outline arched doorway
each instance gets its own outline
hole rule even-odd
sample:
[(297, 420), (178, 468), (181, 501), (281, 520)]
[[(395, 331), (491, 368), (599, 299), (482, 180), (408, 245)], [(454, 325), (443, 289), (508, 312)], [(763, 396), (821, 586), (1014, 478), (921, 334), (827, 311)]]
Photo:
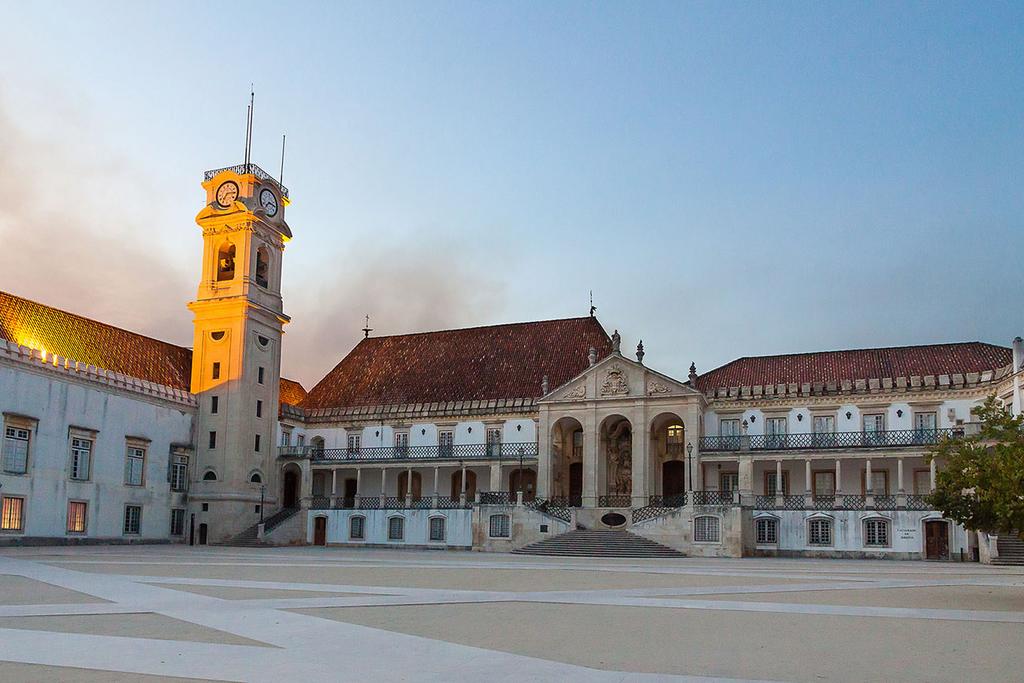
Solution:
[(521, 489), (523, 493), (523, 501), (533, 501), (536, 494), (536, 488), (537, 474), (535, 470), (525, 468), (521, 470), (518, 467), (509, 474), (509, 486), (508, 490), (511, 497), (515, 498)]
[(688, 488), (693, 489), (692, 481), (687, 487), (687, 480), (692, 471), (687, 462), (685, 426), (677, 414), (669, 412), (657, 415), (650, 423), (649, 472), (660, 480), (648, 479), (652, 494), (659, 494), (665, 497), (683, 494)]
[(556, 420), (551, 429), (551, 443), (550, 474), (551, 480), (550, 498), (567, 499), (571, 505), (578, 506), (582, 505), (583, 481), (583, 467), (584, 431), (581, 423), (573, 417), (564, 417)]
[(603, 456), (599, 461), (599, 475), (598, 490), (603, 492), (604, 502), (599, 501), (599, 505), (614, 507), (631, 506), (632, 486), (632, 425), (628, 419), (620, 415), (606, 417), (601, 426), (601, 452)]
[(284, 508), (293, 508), (298, 507), (300, 498), (300, 486), (301, 474), (297, 467), (293, 465), (286, 467), (282, 479), (283, 483), (282, 500)]
[[(477, 479), (475, 471), (466, 469), (466, 498), (469, 502), (475, 500), (476, 492)], [(451, 477), (451, 499), (458, 500), (461, 494), (462, 480), (462, 469), (455, 471)]]
[(925, 538), (925, 555), (926, 559), (935, 560), (949, 560), (949, 523), (943, 520), (927, 520), (924, 522)]
[(314, 519), (314, 545), (321, 546), (326, 546), (327, 517), (319, 516)]
[(201, 523), (199, 526), (199, 545), (206, 545), (208, 542), (208, 525), (205, 523)]
[[(405, 499), (409, 491), (408, 486), (408, 470), (400, 472), (397, 482), (397, 489), (396, 496), (401, 499)], [(421, 476), (419, 472), (414, 471), (412, 474), (412, 500), (416, 501), (421, 498)]]

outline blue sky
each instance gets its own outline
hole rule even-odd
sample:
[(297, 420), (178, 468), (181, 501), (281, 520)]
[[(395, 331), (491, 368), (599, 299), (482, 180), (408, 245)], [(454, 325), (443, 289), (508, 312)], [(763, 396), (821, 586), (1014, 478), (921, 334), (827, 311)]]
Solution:
[(0, 256), (0, 288), (186, 345), (192, 340), (187, 303), (196, 291), (201, 243), (193, 220), (202, 203), (201, 171), (241, 161), (249, 82), (256, 88), (254, 160), (276, 173), (281, 133), (289, 134), (285, 179), (295, 201), (287, 213), (295, 238), (286, 251), (284, 296), (293, 321), (287, 328), (284, 370), (310, 387), (358, 341), (365, 313), (379, 333), (583, 315), (591, 288), (606, 328), (619, 328), (630, 347), (642, 336), (652, 366), (683, 378), (692, 359), (702, 371), (744, 355), (978, 339), (1003, 344), (1024, 331), (1020, 294), (1024, 245), (1024, 5), (1017, 3), (243, 3), (147, 3), (11, 3), (0, 36), (0, 195), (0, 233), (13, 240)]

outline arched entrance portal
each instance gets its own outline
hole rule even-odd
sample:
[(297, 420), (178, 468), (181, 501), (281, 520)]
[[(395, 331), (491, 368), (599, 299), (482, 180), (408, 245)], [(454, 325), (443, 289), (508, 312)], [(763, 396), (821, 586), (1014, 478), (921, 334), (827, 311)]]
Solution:
[(598, 489), (604, 491), (603, 501), (599, 499), (599, 505), (613, 507), (631, 507), (632, 483), (632, 426), (628, 419), (620, 415), (605, 418), (601, 426), (601, 450), (603, 457), (600, 463)]
[(301, 474), (297, 466), (292, 465), (285, 468), (282, 481), (283, 488), (282, 493), (283, 508), (293, 508), (298, 507), (300, 499), (300, 488)]
[(205, 523), (201, 523), (199, 526), (199, 545), (206, 545), (208, 542), (208, 525)]
[[(686, 461), (687, 454), (685, 449), (686, 439), (685, 429), (681, 419), (676, 413), (661, 413), (650, 422), (650, 472), (661, 480), (654, 482), (652, 493), (666, 497), (680, 495), (687, 491), (687, 480), (692, 473)], [(692, 490), (692, 481), (689, 486)]]
[(567, 500), (572, 506), (581, 506), (583, 490), (583, 463), (584, 431), (581, 423), (572, 417), (563, 417), (555, 422), (551, 430), (551, 498)]

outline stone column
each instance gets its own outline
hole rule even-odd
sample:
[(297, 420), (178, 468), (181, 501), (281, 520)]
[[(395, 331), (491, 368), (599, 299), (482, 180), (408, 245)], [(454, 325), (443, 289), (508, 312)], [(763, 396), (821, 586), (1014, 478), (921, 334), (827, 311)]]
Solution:
[(537, 498), (547, 499), (551, 497), (553, 472), (551, 458), (551, 440), (550, 417), (548, 411), (542, 408), (537, 427), (538, 449)]
[(493, 463), (490, 465), (489, 488), (490, 492), (497, 492), (501, 491), (501, 467), (500, 463)]
[(897, 458), (897, 507), (906, 507), (906, 493), (904, 485), (904, 463), (903, 458)]
[(741, 505), (748, 506), (752, 506), (754, 502), (753, 483), (753, 457), (749, 455), (740, 456), (739, 462), (738, 475), (738, 486)]
[(872, 476), (872, 469), (871, 460), (869, 457), (865, 462), (865, 505), (868, 507), (873, 507), (874, 503), (874, 496)]
[(337, 468), (332, 468), (331, 473), (331, 482), (330, 505), (332, 509), (336, 507), (337, 489)]
[(460, 463), (461, 467), (460, 484), (460, 506), (464, 507), (466, 503), (466, 489), (467, 491), (466, 471), (465, 462)]
[(929, 468), (930, 470), (930, 492), (934, 492), (936, 487), (936, 482), (937, 466), (935, 458), (931, 459)]
[(439, 467), (435, 465), (434, 470), (433, 495), (432, 500), (432, 507), (436, 509), (438, 507), (439, 489)]
[(411, 507), (412, 503), (413, 479), (412, 474), (413, 474), (411, 465), (407, 467), (407, 483), (405, 499), (405, 504), (406, 508)]
[(381, 508), (384, 508), (386, 504), (386, 475), (387, 469), (383, 467), (381, 469), (381, 483), (380, 504)]
[(785, 491), (782, 468), (782, 459), (776, 461), (776, 477), (775, 481), (776, 489), (775, 495), (777, 508), (782, 508), (784, 504), (783, 497), (784, 499)]
[(642, 406), (638, 403), (631, 415), (632, 433), (631, 456), (631, 489), (632, 507), (643, 507), (647, 502), (647, 475), (649, 467), (649, 460), (652, 450), (650, 442), (651, 438)]
[(360, 506), (361, 497), (362, 491), (361, 476), (362, 468), (357, 466), (356, 471), (356, 487), (354, 499), (354, 506), (357, 510)]
[(839, 506), (842, 494), (841, 473), (841, 461), (838, 457), (835, 461), (835, 505)]
[(583, 436), (583, 498), (582, 502), (584, 507), (596, 507), (598, 494), (597, 487), (598, 454), (599, 442), (595, 417), (590, 417), (585, 422)]
[(810, 459), (805, 459), (805, 488), (804, 493), (805, 501), (805, 507), (813, 507), (813, 484), (812, 465)]

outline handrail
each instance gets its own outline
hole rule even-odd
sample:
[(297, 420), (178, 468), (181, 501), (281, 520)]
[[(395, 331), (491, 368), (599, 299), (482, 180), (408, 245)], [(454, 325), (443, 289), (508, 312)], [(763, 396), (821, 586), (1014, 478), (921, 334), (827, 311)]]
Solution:
[(313, 446), (278, 446), (278, 456), (308, 458), (315, 462), (354, 462), (464, 460), (497, 459), (511, 463), (516, 462), (521, 458), (525, 461), (537, 460), (538, 446), (536, 442), (517, 443), (465, 444), (420, 446), (371, 447), (354, 449), (342, 448), (325, 449)]
[(969, 424), (952, 428), (934, 429), (917, 429), (812, 433), (743, 435), (723, 436), (704, 436), (699, 439), (701, 452), (760, 450), (828, 449), (926, 446), (940, 443), (944, 439), (956, 439), (965, 437)]

